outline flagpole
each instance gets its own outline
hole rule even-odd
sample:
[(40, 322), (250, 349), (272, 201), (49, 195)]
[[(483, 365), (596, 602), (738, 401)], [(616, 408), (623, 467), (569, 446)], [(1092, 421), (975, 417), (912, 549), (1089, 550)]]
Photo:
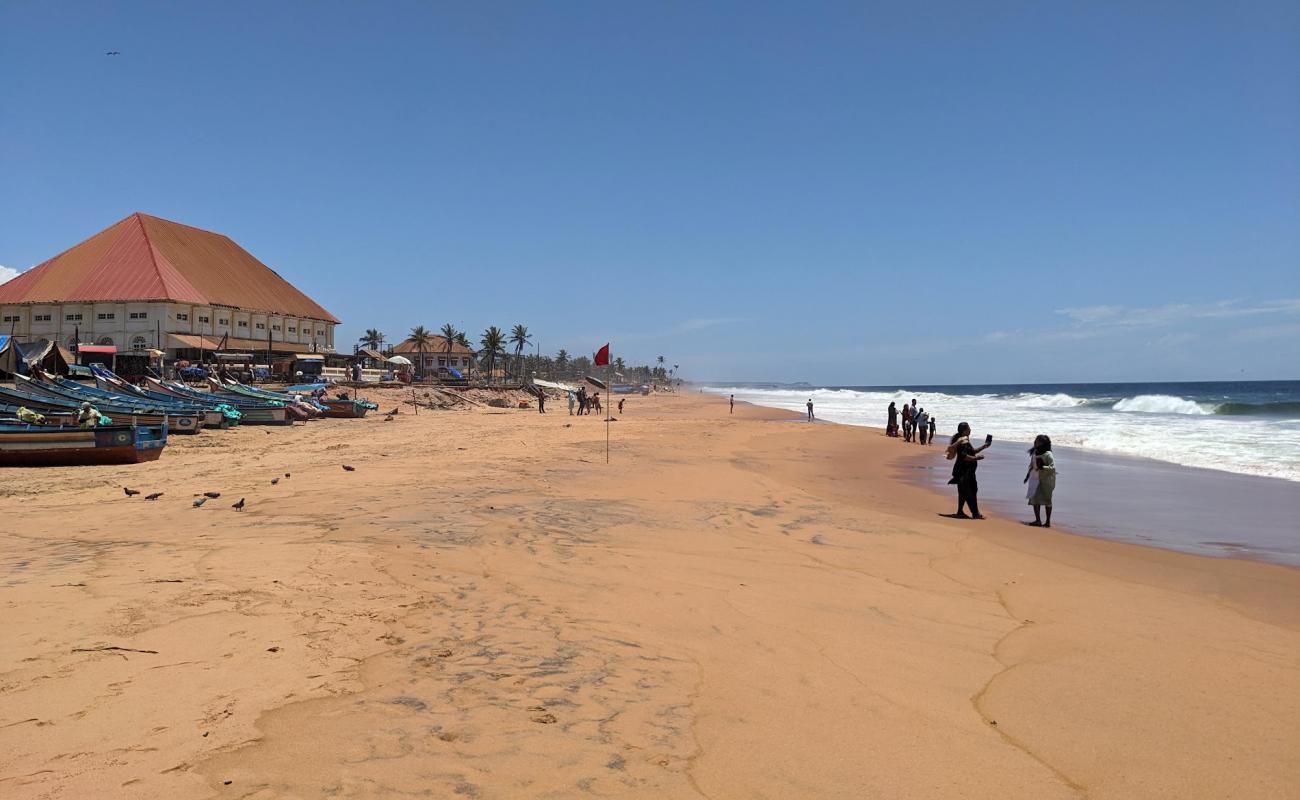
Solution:
[(606, 460), (607, 466), (610, 462), (610, 423), (612, 403), (612, 391), (611, 368), (612, 359), (607, 352), (606, 375), (606, 392), (607, 396), (605, 405), (606, 415)]

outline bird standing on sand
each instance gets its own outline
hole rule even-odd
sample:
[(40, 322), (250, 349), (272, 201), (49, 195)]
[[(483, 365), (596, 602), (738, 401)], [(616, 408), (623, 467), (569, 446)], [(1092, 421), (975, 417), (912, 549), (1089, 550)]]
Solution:
[(281, 479), (277, 477), (270, 480), (271, 485), (277, 485), (280, 480)]
[(197, 508), (201, 506), (207, 501), (207, 497), (199, 497), (192, 502), (192, 507)]
[(355, 471), (355, 467), (349, 465), (343, 464), (345, 465), (342, 465), (343, 470), (350, 472)]
[(131, 497), (140, 494), (140, 491), (131, 489), (129, 488), (123, 487), (123, 491), (127, 497)]
[(151, 501), (155, 501), (165, 493), (162, 492), (156, 492), (145, 496), (145, 500)]
[(287, 472), (283, 474), (286, 479), (291, 477), (291, 473)]
[(232, 508), (237, 511), (242, 511), (245, 505), (245, 498), (241, 498), (238, 502), (232, 504)]

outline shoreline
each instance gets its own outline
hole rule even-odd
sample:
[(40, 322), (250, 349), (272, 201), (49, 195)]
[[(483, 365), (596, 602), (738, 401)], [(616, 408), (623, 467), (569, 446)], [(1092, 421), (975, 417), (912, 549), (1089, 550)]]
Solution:
[[(1285, 479), (1195, 467), (1146, 458), (1064, 446), (1056, 449), (1071, 480), (1058, 485), (1057, 496), (1082, 495), (1066, 521), (1054, 520), (1052, 529), (1099, 540), (1134, 544), (1172, 552), (1219, 558), (1236, 558), (1300, 569), (1300, 548), (1290, 533), (1295, 517), (1300, 514), (1300, 484)], [(1022, 466), (1017, 460), (1030, 443), (997, 439), (990, 459), (981, 464), (981, 505), (985, 513), (1022, 522), (1032, 514), (1018, 490)], [(945, 483), (951, 464), (941, 457), (948, 438), (940, 433), (938, 443), (928, 448), (886, 436), (883, 427), (818, 419), (819, 423), (861, 428), (907, 449), (926, 466), (910, 466), (899, 472), (899, 478), (952, 499)], [(1179, 494), (1194, 497), (1201, 507), (1189, 510), (1177, 521), (1165, 518), (1156, 508), (1139, 504), (1134, 498), (1154, 493), (1173, 505)], [(1230, 531), (1239, 524), (1250, 524), (1260, 541), (1233, 541)], [(782, 411), (801, 421), (805, 417), (800, 412), (738, 400), (754, 407)], [(1116, 486), (1129, 493), (1127, 497), (1113, 497)], [(1259, 518), (1261, 511), (1271, 511), (1271, 517)], [(1268, 533), (1258, 535), (1262, 523)]]
[[(143, 469), (51, 469), (12, 475), (0, 511), (26, 524), (0, 534), (0, 604), (10, 629), (0, 660), (0, 791), (9, 796), (312, 797), (430, 792), (481, 796), (782, 797), (1279, 797), (1299, 782), (1300, 576), (1295, 569), (1241, 559), (1207, 558), (993, 520), (975, 526), (940, 517), (948, 500), (899, 478), (908, 454), (866, 428), (791, 423), (789, 412), (686, 395), (634, 397), (613, 428), (613, 463), (605, 466), (603, 421), (493, 409), (402, 414), (397, 420), (329, 420), (270, 433), (245, 427), (185, 442)], [(208, 489), (250, 498), (246, 512), (189, 508), (189, 494)], [(121, 498), (122, 482), (137, 487), (165, 484), (169, 495), (153, 505)]]

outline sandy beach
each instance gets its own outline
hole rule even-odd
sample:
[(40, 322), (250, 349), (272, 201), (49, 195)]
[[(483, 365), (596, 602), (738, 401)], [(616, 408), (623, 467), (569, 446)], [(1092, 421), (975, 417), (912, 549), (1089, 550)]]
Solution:
[[(604, 464), (605, 424), (552, 405), (551, 413), (481, 408), (311, 423), (288, 429), (246, 427), (174, 439), (159, 462), (129, 467), (6, 470), (0, 492), (0, 614), (0, 796), (7, 798), (633, 797), (780, 798), (1283, 798), (1300, 794), (1300, 570), (1266, 563), (1195, 556), (1023, 527), (1017, 520), (951, 521), (952, 499), (903, 478), (927, 457), (870, 429), (796, 421), (790, 414), (698, 395), (633, 397), (612, 431), (612, 464)], [(164, 494), (156, 503), (123, 496), (122, 486)], [(222, 494), (196, 510), (190, 500), (205, 490)]]

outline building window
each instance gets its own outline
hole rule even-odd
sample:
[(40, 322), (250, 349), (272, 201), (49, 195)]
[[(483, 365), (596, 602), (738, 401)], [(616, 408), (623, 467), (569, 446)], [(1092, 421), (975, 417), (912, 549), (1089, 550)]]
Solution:
[(12, 323), (20, 321), (20, 317), (15, 315), (16, 316), (4, 316), (1, 321), (5, 323)]
[(101, 313), (97, 314), (97, 320), (103, 321), (108, 320), (108, 321), (115, 320), (115, 313), (111, 312), (109, 313)]
[(288, 328), (288, 332), (291, 333), (295, 333), (296, 331), (296, 327), (291, 326), (289, 327)]
[(315, 333), (319, 336), (323, 336), (325, 335), (325, 331), (323, 330), (318, 329)]
[(102, 346), (114, 346), (114, 340), (110, 337), (101, 337), (96, 343), (97, 345)]
[(279, 331), (281, 330), (281, 326), (279, 325), (272, 325), (272, 330), (275, 331)]
[(51, 321), (51, 314), (38, 314), (33, 317), (34, 322), (47, 322)]
[(187, 313), (177, 313), (174, 318), (178, 321), (188, 321), (189, 318)]
[(140, 319), (147, 319), (148, 317), (147, 312), (131, 312), (129, 315), (129, 319), (135, 320)]
[(147, 346), (147, 341), (145, 337), (141, 336), (134, 336), (131, 342), (131, 346), (133, 350), (144, 350)]
[(241, 320), (237, 322), (237, 326), (243, 328), (247, 328), (248, 326), (248, 322), (244, 320)]
[(218, 318), (218, 324), (228, 326), (229, 324), (229, 319), (222, 319)]
[(66, 342), (67, 347), (71, 350), (75, 351), (79, 344), (76, 335), (69, 337)]
[(256, 328), (259, 330), (264, 330), (266, 327), (265, 323), (256, 323)]
[(199, 316), (198, 321), (205, 324), (210, 322), (210, 318), (207, 316)]
[(65, 321), (70, 322), (78, 322), (83, 320), (83, 316), (80, 312), (75, 314), (65, 314)]

